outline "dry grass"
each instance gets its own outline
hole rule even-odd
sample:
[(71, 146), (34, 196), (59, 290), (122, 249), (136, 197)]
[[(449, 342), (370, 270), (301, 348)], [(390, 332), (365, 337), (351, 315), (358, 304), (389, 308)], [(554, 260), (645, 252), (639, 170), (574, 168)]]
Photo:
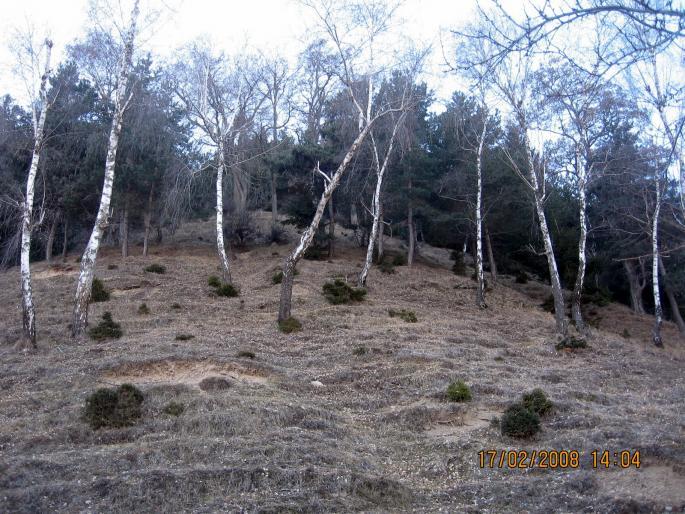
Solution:
[[(553, 317), (538, 307), (546, 288), (534, 281), (518, 286), (508, 277), (489, 295), (487, 312), (476, 308), (469, 278), (453, 276), (437, 251), (430, 266), (398, 267), (393, 276), (371, 270), (367, 300), (357, 305), (330, 305), (321, 294), (321, 286), (336, 275), (354, 277), (360, 268), (362, 252), (343, 244), (333, 262), (303, 260), (295, 280), (293, 314), (303, 322), (302, 332), (282, 334), (275, 323), (279, 288), (271, 282), (272, 271), (286, 254), (285, 248), (257, 248), (234, 255), (233, 275), (241, 289), (241, 298), (213, 298), (205, 278), (218, 270), (209, 224), (181, 229), (175, 247), (154, 248), (153, 259), (166, 267), (167, 274), (151, 276), (142, 270), (150, 262), (135, 256), (122, 262), (114, 249), (102, 251), (97, 273), (113, 293), (109, 303), (91, 305), (91, 323), (109, 309), (125, 331), (122, 339), (74, 344), (66, 338), (76, 270), (36, 265), (34, 288), (38, 310), (39, 352), (25, 355), (11, 351), (20, 326), (19, 278), (16, 269), (0, 275), (0, 303), (10, 307), (0, 319), (0, 391), (0, 512), (368, 511), (469, 512), (660, 512), (669, 505), (675, 512), (685, 507), (684, 345), (671, 323), (664, 328), (665, 350), (655, 349), (649, 342), (650, 318), (634, 316), (618, 304), (595, 309), (602, 320), (589, 349), (574, 354), (554, 351)], [(146, 393), (142, 419), (129, 428), (93, 430), (79, 418), (86, 397), (96, 388), (131, 382)], [(477, 451), (493, 448), (526, 449), (579, 449), (584, 456), (580, 470), (480, 470)], [(532, 441), (504, 438), (491, 420), (535, 386), (545, 390), (556, 407)], [(594, 449), (641, 449), (643, 470), (591, 470), (588, 453)], [(458, 378), (469, 384), (474, 398), (467, 404), (451, 404), (443, 398), (447, 385)], [(386, 314), (389, 309), (415, 310), (419, 322), (410, 324)], [(211, 376), (230, 382), (229, 388), (203, 391), (199, 384)], [(163, 412), (171, 401), (185, 406), (177, 417)], [(258, 356), (253, 360), (236, 357), (246, 347)], [(151, 307), (149, 317), (136, 313), (141, 301)], [(193, 340), (175, 341), (176, 334), (195, 334)], [(368, 349), (361, 358), (352, 354), (359, 345)]]

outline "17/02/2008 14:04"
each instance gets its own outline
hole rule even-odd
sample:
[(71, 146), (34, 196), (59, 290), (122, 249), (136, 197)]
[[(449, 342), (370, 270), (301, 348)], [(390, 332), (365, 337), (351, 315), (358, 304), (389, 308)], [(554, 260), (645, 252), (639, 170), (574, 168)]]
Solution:
[[(581, 465), (580, 452), (576, 450), (482, 450), (478, 452), (480, 468), (544, 468), (554, 469), (579, 468)], [(639, 469), (641, 464), (639, 450), (623, 450), (619, 451), (601, 450), (593, 450), (590, 454), (589, 463), (593, 469), (598, 469), (614, 467), (624, 469), (633, 467)]]

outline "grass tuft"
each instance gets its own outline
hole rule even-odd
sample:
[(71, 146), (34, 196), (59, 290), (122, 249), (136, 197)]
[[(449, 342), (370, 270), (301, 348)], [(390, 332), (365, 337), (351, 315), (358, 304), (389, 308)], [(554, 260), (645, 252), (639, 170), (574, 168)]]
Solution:
[(251, 351), (247, 350), (242, 350), (237, 353), (237, 357), (242, 358), (244, 358), (255, 359), (256, 357), (255, 353)]
[(157, 263), (154, 263), (144, 268), (144, 271), (152, 273), (161, 274), (165, 274), (166, 272), (166, 267), (162, 265)]
[(123, 334), (120, 324), (113, 321), (112, 316), (110, 312), (105, 312), (102, 316), (102, 321), (97, 325), (89, 330), (89, 335), (92, 339), (99, 340), (114, 338), (120, 338)]
[(173, 416), (178, 416), (182, 414), (185, 410), (184, 404), (174, 401), (170, 401), (163, 409), (163, 413)]
[(139, 307), (138, 310), (138, 314), (142, 315), (146, 315), (150, 314), (150, 310), (146, 303), (142, 303)]
[(340, 304), (345, 304), (362, 301), (365, 297), (367, 293), (366, 289), (362, 288), (353, 288), (341, 279), (335, 279), (334, 282), (329, 282), (323, 285), (323, 293), (325, 297), (330, 303), (335, 305)]
[(180, 341), (185, 341), (193, 339), (195, 337), (194, 335), (186, 334), (178, 334), (175, 336), (175, 340)]
[(411, 323), (416, 323), (418, 320), (416, 315), (414, 311), (402, 309), (399, 310), (389, 309), (388, 313), (390, 317), (398, 317), (406, 322)]
[(287, 334), (300, 331), (302, 327), (301, 322), (297, 318), (291, 317), (284, 320), (278, 322), (278, 327), (280, 331)]
[(557, 351), (572, 351), (582, 349), (584, 349), (588, 347), (587, 341), (585, 339), (573, 336), (567, 336), (557, 343), (555, 347)]

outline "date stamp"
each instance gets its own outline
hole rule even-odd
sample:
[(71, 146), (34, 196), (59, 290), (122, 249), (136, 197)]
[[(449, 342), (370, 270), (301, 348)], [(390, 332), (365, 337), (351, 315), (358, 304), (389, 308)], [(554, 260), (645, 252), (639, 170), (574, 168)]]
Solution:
[(603, 450), (594, 450), (583, 456), (579, 450), (492, 450), (482, 450), (478, 452), (480, 468), (499, 469), (505, 468), (510, 469), (577, 469), (585, 465), (590, 469), (629, 468), (640, 469), (640, 450), (621, 450), (617, 451)]

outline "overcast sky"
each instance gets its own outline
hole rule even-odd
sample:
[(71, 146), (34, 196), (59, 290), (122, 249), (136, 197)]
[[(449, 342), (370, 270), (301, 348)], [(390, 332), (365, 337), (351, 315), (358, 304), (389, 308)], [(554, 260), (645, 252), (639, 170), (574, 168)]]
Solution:
[[(144, 42), (143, 48), (164, 59), (173, 57), (173, 51), (195, 38), (206, 35), (228, 54), (245, 45), (270, 53), (275, 49), (292, 60), (303, 47), (302, 41), (307, 38), (307, 29), (313, 25), (312, 14), (293, 0), (165, 0), (175, 10), (157, 25), (154, 35)], [(65, 46), (85, 33), (88, 23), (87, 10), (88, 0), (15, 0), (3, 3), (0, 24), (1, 43), (0, 54), (0, 94), (8, 93), (19, 99), (26, 99), (23, 85), (12, 72), (13, 59), (8, 47), (12, 33), (32, 22), (40, 35), (47, 29), (54, 41), (54, 59), (62, 60)], [(473, 11), (475, 0), (406, 0), (400, 11), (400, 17), (403, 21), (402, 33), (421, 45), (432, 44), (435, 49), (425, 79), (441, 98), (447, 98), (458, 84), (454, 77), (445, 75), (440, 42), (440, 33), (466, 22)]]

